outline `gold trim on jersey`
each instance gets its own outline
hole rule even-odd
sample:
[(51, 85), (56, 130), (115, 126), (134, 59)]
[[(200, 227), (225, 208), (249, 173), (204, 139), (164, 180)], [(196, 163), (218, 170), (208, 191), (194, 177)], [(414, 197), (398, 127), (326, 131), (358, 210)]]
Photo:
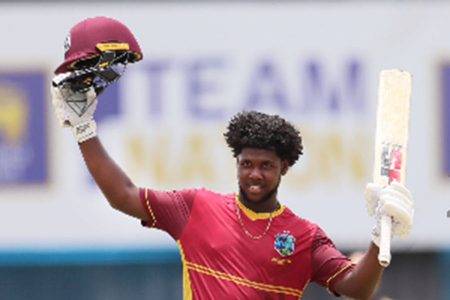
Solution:
[(330, 294), (334, 296), (334, 294), (330, 289), (329, 285), (332, 280), (354, 265), (350, 263), (351, 264), (346, 265), (346, 266), (339, 270), (329, 278), (326, 282), (326, 286), (327, 290)]
[(183, 248), (180, 241), (178, 240), (177, 242), (179, 249), (182, 262), (183, 282), (183, 299), (186, 300), (193, 300), (191, 283), (189, 273), (184, 253)]
[(147, 209), (148, 212), (152, 219), (152, 224), (149, 225), (149, 227), (155, 227), (157, 220), (155, 215), (152, 209), (150, 204), (150, 200), (148, 196), (148, 189), (145, 189), (144, 194), (145, 201)]
[(200, 265), (190, 262), (184, 260), (187, 269), (210, 276), (217, 278), (217, 279), (229, 281), (234, 283), (252, 288), (263, 291), (281, 294), (291, 295), (300, 298), (302, 295), (303, 291), (298, 289), (281, 286), (274, 285), (258, 282), (253, 281), (216, 270)]
[(275, 211), (271, 213), (265, 212), (261, 213), (255, 212), (243, 205), (239, 199), (239, 196), (236, 192), (235, 200), (240, 208), (248, 218), (252, 220), (252, 221), (272, 218), (276, 217), (283, 213), (285, 209), (285, 205), (280, 205), (280, 207)]

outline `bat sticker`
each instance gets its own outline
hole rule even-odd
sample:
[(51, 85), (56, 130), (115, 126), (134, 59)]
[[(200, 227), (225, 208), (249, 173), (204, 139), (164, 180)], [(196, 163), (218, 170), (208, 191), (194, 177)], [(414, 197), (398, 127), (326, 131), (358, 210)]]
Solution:
[(382, 176), (385, 176), (389, 178), (388, 183), (390, 183), (395, 180), (396, 181), (400, 181), (400, 177), (402, 164), (402, 149), (401, 145), (393, 144), (384, 144), (381, 154), (381, 168), (380, 172)]

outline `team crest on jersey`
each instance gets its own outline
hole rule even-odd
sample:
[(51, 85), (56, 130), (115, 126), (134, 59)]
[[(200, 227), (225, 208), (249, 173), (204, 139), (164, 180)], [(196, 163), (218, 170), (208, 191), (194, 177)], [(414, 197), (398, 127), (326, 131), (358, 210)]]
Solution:
[(274, 247), (277, 252), (282, 256), (284, 257), (292, 255), (294, 251), (296, 239), (291, 235), (289, 231), (283, 231), (283, 232), (276, 235), (275, 238)]

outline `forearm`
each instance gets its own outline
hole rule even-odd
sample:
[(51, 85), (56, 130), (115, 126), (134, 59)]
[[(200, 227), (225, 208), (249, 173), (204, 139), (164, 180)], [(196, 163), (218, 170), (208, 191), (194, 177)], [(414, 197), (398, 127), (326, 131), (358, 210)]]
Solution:
[(133, 209), (132, 202), (138, 198), (138, 190), (137, 188), (123, 171), (110, 157), (97, 137), (95, 137), (78, 144), (89, 171), (96, 183), (107, 199), (112, 207), (139, 218), (145, 216), (140, 216), (140, 210)]
[(356, 299), (369, 299), (374, 292), (381, 278), (384, 268), (379, 263), (377, 258), (378, 254), (378, 248), (375, 244), (371, 243), (369, 249), (356, 265), (353, 271), (345, 276), (345, 277), (335, 284), (335, 288), (338, 293)]

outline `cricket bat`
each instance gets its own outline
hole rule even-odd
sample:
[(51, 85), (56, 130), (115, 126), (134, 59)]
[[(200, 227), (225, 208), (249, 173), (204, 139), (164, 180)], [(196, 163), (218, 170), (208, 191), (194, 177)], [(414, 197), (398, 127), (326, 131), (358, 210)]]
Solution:
[[(404, 184), (406, 171), (408, 131), (409, 123), (412, 76), (408, 72), (396, 69), (384, 70), (380, 71), (379, 83), (377, 113), (376, 118), (374, 166), (373, 182), (385, 187), (393, 181), (398, 181)], [(390, 247), (392, 218), (389, 216), (383, 215), (381, 221), (379, 253), (378, 258), (380, 265), (387, 268), (391, 259)]]

